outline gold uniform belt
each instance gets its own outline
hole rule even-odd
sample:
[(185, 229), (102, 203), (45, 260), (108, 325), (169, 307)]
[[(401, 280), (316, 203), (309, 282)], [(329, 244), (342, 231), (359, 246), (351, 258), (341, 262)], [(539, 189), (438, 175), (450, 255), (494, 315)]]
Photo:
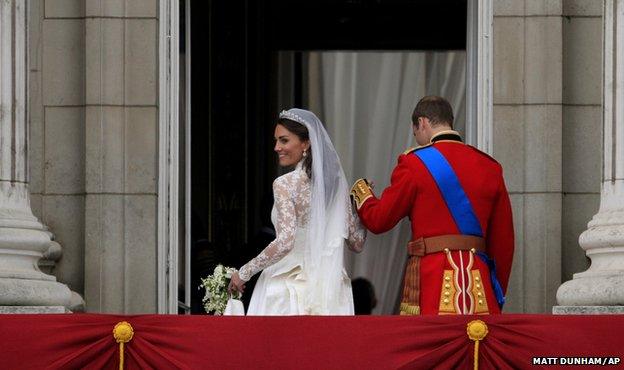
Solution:
[(420, 313), (419, 299), (420, 289), (420, 257), (433, 253), (441, 252), (446, 250), (453, 251), (463, 250), (468, 251), (472, 250), (479, 251), (485, 251), (485, 240), (481, 237), (466, 235), (442, 235), (428, 238), (420, 238), (409, 242), (407, 246), (409, 257), (405, 274), (401, 310), (401, 315), (415, 315)]

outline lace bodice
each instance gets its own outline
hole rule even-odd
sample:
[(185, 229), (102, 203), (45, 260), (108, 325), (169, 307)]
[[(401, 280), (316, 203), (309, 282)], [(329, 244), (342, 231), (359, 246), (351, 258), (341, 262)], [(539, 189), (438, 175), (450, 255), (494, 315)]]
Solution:
[[(273, 182), (274, 202), (274, 225), (276, 229), (276, 239), (272, 242), (256, 257), (240, 268), (239, 275), (242, 280), (247, 281), (258, 272), (276, 263), (289, 253), (295, 246), (295, 239), (298, 228), (307, 228), (310, 217), (310, 200), (311, 194), (310, 181), (306, 173), (302, 168), (300, 162), (295, 170), (279, 177)], [(361, 252), (366, 236), (366, 231), (349, 203), (348, 232), (347, 246), (357, 252)]]

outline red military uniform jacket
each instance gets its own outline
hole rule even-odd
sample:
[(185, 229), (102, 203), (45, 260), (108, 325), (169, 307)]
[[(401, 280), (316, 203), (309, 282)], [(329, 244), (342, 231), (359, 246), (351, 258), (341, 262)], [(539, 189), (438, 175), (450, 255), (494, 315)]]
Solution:
[[(432, 138), (432, 144), (445, 158), (453, 169), (471, 204), (482, 230), (486, 254), (496, 263), (496, 275), (505, 294), (507, 288), (514, 249), (514, 238), (511, 206), (503, 178), (501, 165), (488, 155), (471, 146), (462, 143), (458, 133), (445, 130)], [(358, 213), (364, 225), (373, 233), (382, 233), (391, 229), (406, 215), (411, 221), (412, 240), (437, 236), (459, 234), (458, 228), (433, 177), (420, 159), (414, 153), (416, 148), (399, 156), (397, 165), (392, 174), (390, 186), (384, 190), (380, 197), (370, 196), (359, 205)], [(469, 251), (446, 251), (428, 254), (420, 258), (420, 273), (419, 312), (423, 314), (463, 314), (500, 313), (490, 278), (490, 271), (487, 264), (473, 252)]]

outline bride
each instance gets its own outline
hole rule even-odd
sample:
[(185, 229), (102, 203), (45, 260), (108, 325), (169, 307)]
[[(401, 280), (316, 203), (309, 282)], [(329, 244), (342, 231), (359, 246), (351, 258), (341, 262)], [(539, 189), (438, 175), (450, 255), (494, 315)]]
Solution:
[(247, 315), (354, 315), (354, 309), (350, 280), (343, 267), (344, 245), (359, 253), (366, 237), (366, 231), (351, 208), (348, 185), (337, 154), (320, 120), (310, 111), (293, 108), (280, 114), (275, 129), (275, 150), (278, 154), (280, 166), (295, 166), (295, 170), (279, 177), (272, 183), (275, 201), (271, 216), (278, 236), (256, 257), (243, 266), (231, 278), (230, 291), (243, 291), (245, 282), (258, 272), (263, 270), (254, 289)]

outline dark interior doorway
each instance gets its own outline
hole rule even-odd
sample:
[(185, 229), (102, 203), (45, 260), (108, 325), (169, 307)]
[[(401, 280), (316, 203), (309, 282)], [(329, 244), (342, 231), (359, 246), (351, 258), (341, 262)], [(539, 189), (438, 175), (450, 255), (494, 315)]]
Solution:
[[(217, 263), (239, 267), (257, 254), (272, 240), (269, 215), (272, 204), (271, 184), (278, 172), (273, 152), (273, 126), (277, 115), (283, 107), (279, 106), (285, 93), (294, 106), (305, 108), (304, 52), (311, 50), (463, 50), (466, 46), (466, 0), (191, 0), (191, 90), (191, 200), (191, 313), (202, 313), (201, 297), (203, 293), (198, 290), (199, 278), (210, 274)], [(288, 90), (284, 88), (279, 69), (279, 57), (285, 52), (290, 53), (293, 61)], [(251, 285), (246, 295), (250, 297)]]

